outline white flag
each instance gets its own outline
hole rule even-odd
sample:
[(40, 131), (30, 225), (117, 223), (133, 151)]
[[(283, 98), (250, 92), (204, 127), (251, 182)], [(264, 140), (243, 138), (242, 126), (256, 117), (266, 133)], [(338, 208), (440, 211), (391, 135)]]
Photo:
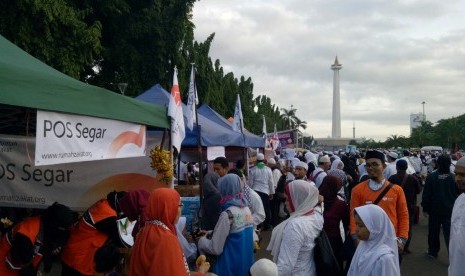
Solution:
[(267, 133), (266, 123), (265, 119), (265, 115), (262, 115), (263, 122), (262, 135), (264, 137), (266, 137)]
[(238, 93), (237, 97), (237, 100), (235, 108), (233, 125), (232, 126), (233, 130), (237, 132), (241, 132), (241, 134), (244, 127), (241, 106), (240, 97)]
[(198, 103), (198, 99), (196, 87), (195, 82), (195, 72), (194, 65), (192, 65), (192, 68), (191, 72), (189, 90), (188, 94), (187, 113), (187, 129), (188, 127), (191, 131), (193, 130), (193, 126), (196, 121), (196, 106)]
[(177, 69), (175, 66), (173, 80), (173, 85), (171, 91), (171, 95), (168, 110), (168, 114), (171, 118), (171, 137), (172, 145), (180, 152), (181, 148), (181, 144), (185, 136), (185, 129), (181, 101), (178, 83), (177, 74)]
[(273, 150), (275, 150), (279, 148), (280, 148), (280, 143), (277, 131), (276, 124), (274, 124), (274, 131), (271, 143)]

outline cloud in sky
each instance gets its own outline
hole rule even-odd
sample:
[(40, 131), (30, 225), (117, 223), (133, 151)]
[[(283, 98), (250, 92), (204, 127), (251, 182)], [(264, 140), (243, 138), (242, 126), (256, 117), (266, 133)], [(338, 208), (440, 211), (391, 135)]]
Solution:
[(383, 140), (392, 134), (409, 136), (409, 114), (422, 112), (422, 101), (426, 101), (425, 110), (427, 119), (433, 122), (465, 113), (464, 105), (465, 49), (465, 0), (453, 0), (446, 2), (431, 0), (406, 0), (400, 1), (378, 0), (365, 1), (307, 0), (280, 1), (274, 0), (237, 0), (231, 1), (203, 0), (195, 3), (193, 15), (196, 41), (204, 41), (209, 34), (216, 33), (210, 52), (212, 59), (219, 59), (226, 72), (233, 72), (236, 77), (244, 76), (251, 77), (254, 83), (254, 96), (265, 94), (280, 107), (289, 108), (292, 103), (297, 110), (297, 116), (308, 123), (307, 134), (317, 137), (331, 136), (333, 71), (329, 69), (336, 55), (344, 66), (340, 73), (342, 136), (351, 138), (353, 122), (356, 128), (356, 136)]

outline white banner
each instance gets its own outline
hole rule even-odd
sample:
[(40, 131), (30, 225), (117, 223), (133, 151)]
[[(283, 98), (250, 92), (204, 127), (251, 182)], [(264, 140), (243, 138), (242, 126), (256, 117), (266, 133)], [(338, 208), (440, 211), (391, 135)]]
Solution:
[(37, 110), (37, 117), (35, 166), (108, 159), (133, 157), (145, 155), (146, 134), (146, 130), (145, 126), (136, 124), (113, 120), (60, 113), (43, 111)]
[[(145, 189), (150, 191), (158, 187), (166, 187), (166, 185), (156, 181), (155, 177), (156, 173), (150, 166), (151, 160), (148, 156), (64, 164), (43, 166), (36, 167), (29, 153), (34, 153), (35, 141), (33, 137), (12, 136), (0, 135), (0, 206), (39, 208), (45, 208), (56, 201), (77, 210), (84, 210), (101, 198), (105, 197), (111, 191), (124, 191), (136, 189)], [(149, 140), (148, 146), (152, 147), (160, 141), (159, 137)]]
[(225, 147), (221, 146), (213, 146), (211, 147), (207, 147), (207, 159), (208, 161), (212, 161), (218, 157), (225, 157)]

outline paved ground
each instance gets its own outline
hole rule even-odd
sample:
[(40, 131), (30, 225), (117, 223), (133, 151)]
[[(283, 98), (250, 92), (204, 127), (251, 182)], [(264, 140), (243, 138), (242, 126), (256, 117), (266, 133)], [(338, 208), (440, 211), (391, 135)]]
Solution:
[[(430, 276), (447, 276), (448, 256), (443, 237), (441, 237), (441, 249), (439, 253), (439, 257), (436, 259), (431, 259), (424, 254), (427, 250), (427, 218), (425, 218), (421, 215), (419, 224), (415, 225), (414, 224), (412, 241), (410, 247), (412, 253), (408, 255), (405, 255), (401, 266), (401, 275)], [(270, 238), (271, 232), (262, 232), (261, 250), (256, 253), (256, 260), (263, 258), (267, 258), (271, 259), (271, 256), (268, 251), (264, 250), (268, 244)]]

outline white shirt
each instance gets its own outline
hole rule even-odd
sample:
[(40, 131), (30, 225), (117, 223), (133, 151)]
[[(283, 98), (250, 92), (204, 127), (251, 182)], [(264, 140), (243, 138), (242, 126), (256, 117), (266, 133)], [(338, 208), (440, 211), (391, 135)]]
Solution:
[(415, 172), (415, 169), (413, 165), (413, 161), (408, 157), (407, 156), (400, 158), (406, 161), (408, 165), (408, 167), (406, 171), (407, 174), (415, 174), (416, 170)]
[(272, 170), (273, 180), (274, 189), (276, 190), (277, 186), (279, 180), (282, 175), (282, 172), (278, 169), (274, 169), (276, 170)]
[(450, 240), (449, 245), (449, 266), (448, 270), (449, 276), (459, 276), (464, 275), (465, 267), (465, 201), (465, 195), (463, 192), (456, 200), (453, 208), (451, 220)]
[(251, 205), (251, 211), (253, 218), (254, 228), (265, 220), (266, 216), (261, 198), (260, 197), (254, 190), (250, 189)]
[(455, 168), (457, 161), (453, 160), (451, 162), (450, 169), (450, 173), (454, 174), (455, 176)]
[[(322, 168), (318, 167), (311, 173), (309, 181), (310, 180), (312, 180), (315, 184), (318, 189), (322, 183), (323, 179), (328, 175), (326, 173)], [(314, 180), (313, 178), (318, 174), (318, 175)], [(320, 172), (322, 173), (319, 173)]]
[(256, 166), (250, 170), (249, 181), (249, 185), (253, 190), (267, 194), (267, 195), (274, 194), (275, 192), (273, 181), (273, 177), (272, 172), (270, 168), (265, 166), (261, 169)]
[(188, 165), (183, 162), (180, 162), (179, 174), (178, 178), (181, 182), (182, 181), (186, 180), (186, 176), (188, 172), (187, 166)]
[(411, 157), (414, 169), (416, 173), (420, 173), (421, 171), (422, 163), (421, 159), (417, 156), (418, 157), (412, 156), (414, 157)]
[(313, 259), (314, 250), (316, 237), (319, 235), (323, 226), (323, 217), (319, 212), (315, 212), (309, 216), (299, 216), (294, 218), (289, 221), (285, 228), (277, 261), (278, 273), (281, 276), (301, 276), (316, 275), (315, 266)]
[(396, 164), (397, 160), (395, 160), (387, 165), (384, 171), (384, 175), (385, 179), (389, 179), (390, 177), (391, 176), (397, 173)]

